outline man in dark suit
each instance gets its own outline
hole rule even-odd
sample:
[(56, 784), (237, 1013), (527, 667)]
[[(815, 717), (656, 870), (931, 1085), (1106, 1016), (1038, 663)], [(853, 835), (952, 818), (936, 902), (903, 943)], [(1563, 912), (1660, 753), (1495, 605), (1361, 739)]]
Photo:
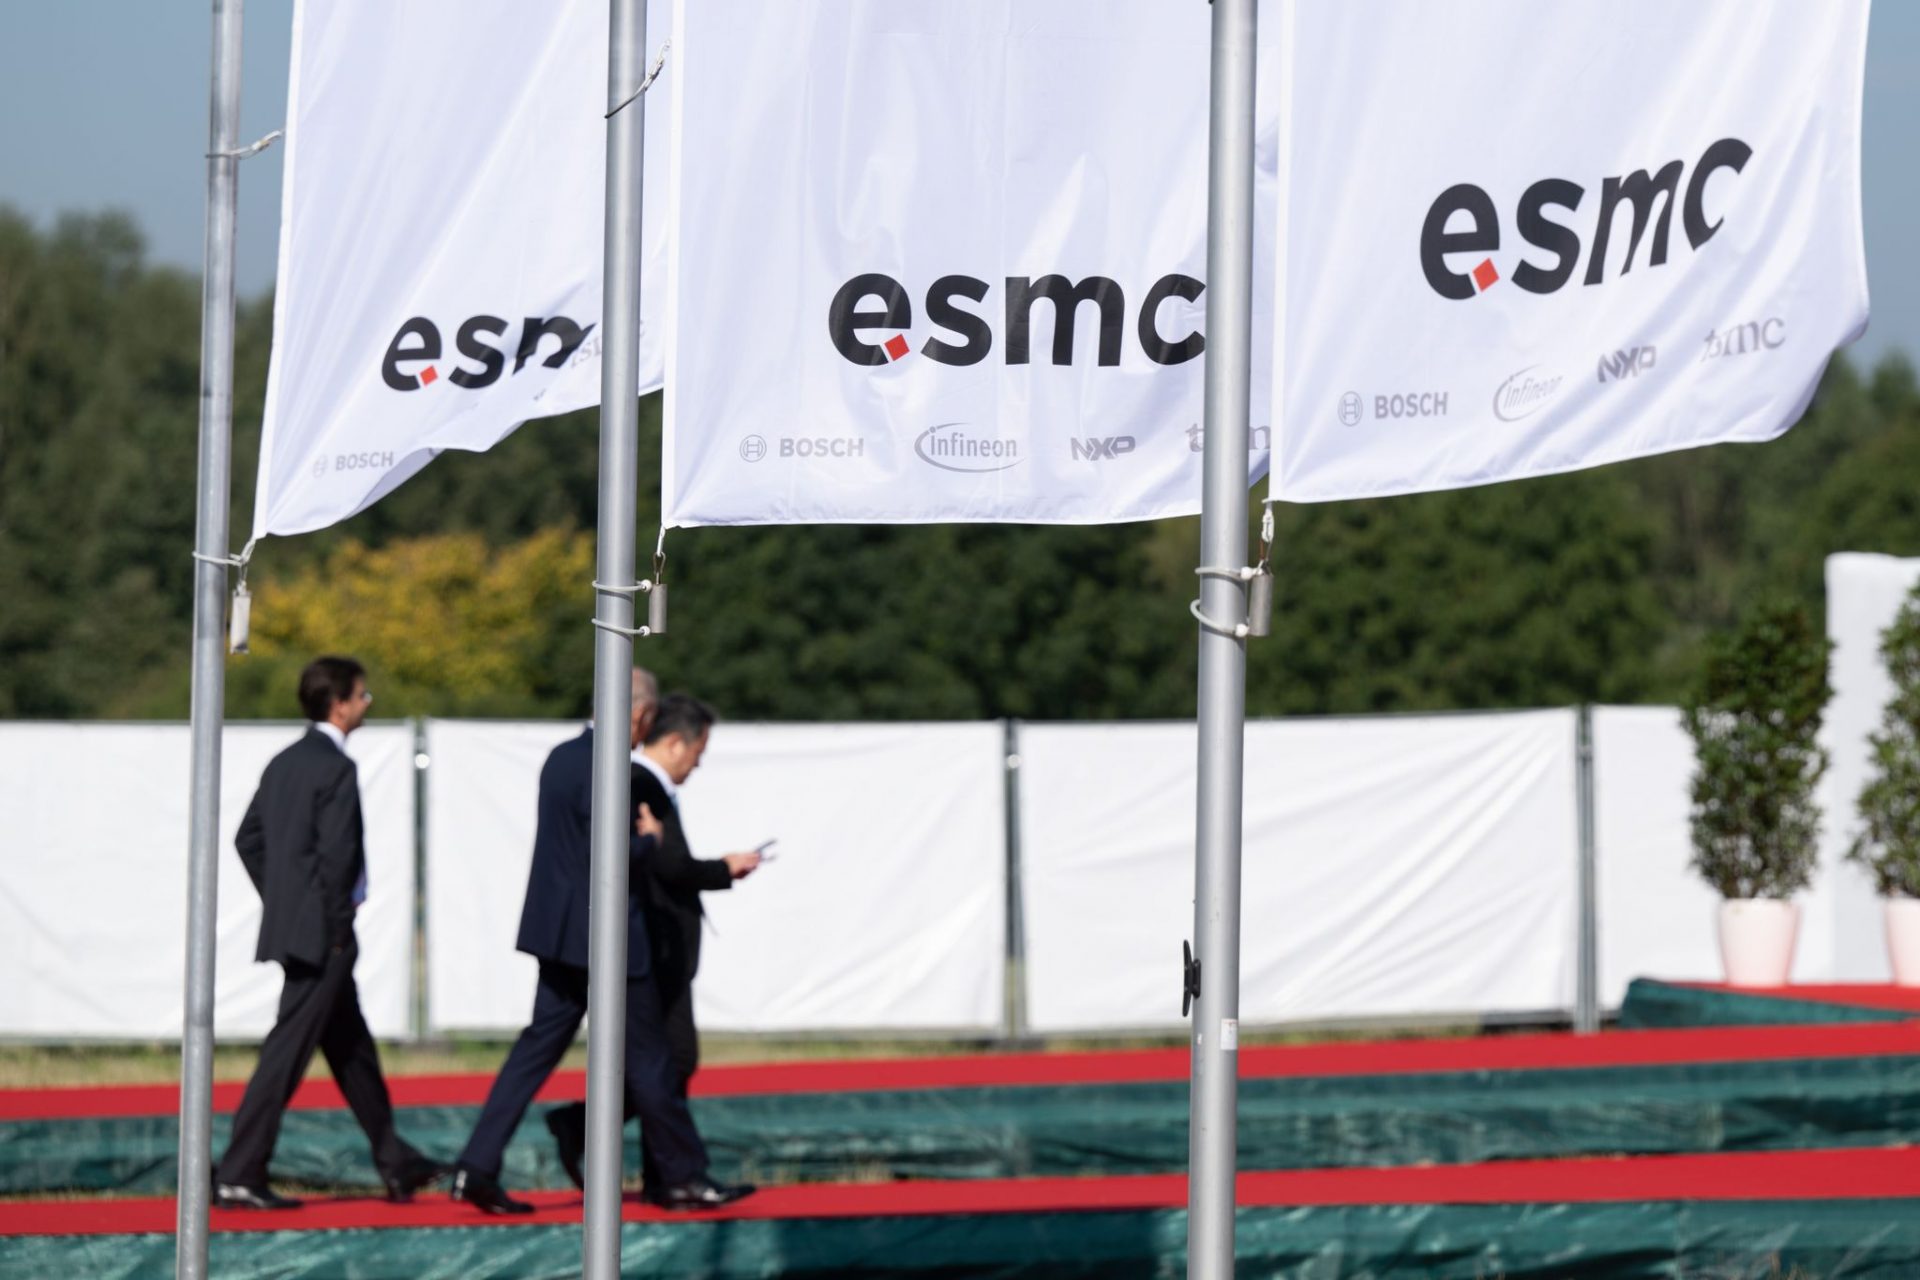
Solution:
[(368, 889), (356, 765), (345, 753), (345, 738), (363, 722), (371, 703), (362, 666), (352, 658), (320, 657), (307, 666), (300, 677), (299, 698), (313, 728), (269, 763), (235, 838), (240, 859), (264, 902), (256, 960), (281, 963), (286, 977), (278, 1012), (234, 1120), (230, 1143), (216, 1173), (216, 1202), (222, 1208), (289, 1209), (300, 1202), (274, 1193), (268, 1185), (268, 1167), (286, 1107), (318, 1047), (370, 1143), (390, 1199), (401, 1203), (448, 1170), (398, 1138), (375, 1044), (362, 1015), (352, 974), (357, 952), (353, 918)]
[[(698, 767), (717, 717), (709, 706), (690, 696), (676, 693), (662, 700), (645, 736), (645, 746), (634, 752), (631, 785), (635, 803), (662, 825), (658, 843), (645, 860), (645, 912), (652, 941), (654, 978), (659, 990), (676, 1094), (684, 1101), (700, 1055), (690, 987), (698, 967), (703, 921), (700, 893), (727, 889), (756, 869), (763, 860), (759, 852), (731, 853), (720, 859), (694, 859), (677, 808), (677, 791)], [(548, 1122), (560, 1144), (562, 1163), (577, 1182), (578, 1158), (574, 1135), (584, 1135), (584, 1105), (576, 1103), (554, 1110)], [(654, 1169), (642, 1169), (648, 1186), (657, 1181)]]
[(665, 698), (642, 750), (636, 753), (632, 784), (638, 801), (660, 817), (663, 827), (659, 848), (648, 861), (650, 927), (654, 930), (654, 955), (665, 1011), (667, 1032), (682, 1097), (698, 1064), (698, 1039), (693, 1017), (691, 986), (698, 969), (704, 916), (700, 893), (727, 889), (756, 870), (763, 859), (759, 852), (730, 853), (719, 859), (704, 860), (693, 857), (677, 806), (678, 789), (698, 766), (717, 716), (708, 706), (689, 696), (677, 694)]
[[(533, 1205), (509, 1197), (498, 1181), (504, 1150), (535, 1094), (563, 1057), (587, 1011), (593, 734), (591, 728), (553, 750), (541, 773), (535, 847), (517, 946), (541, 962), (532, 1019), (510, 1051), (457, 1166), (453, 1195), (491, 1214), (530, 1213)], [(675, 1088), (673, 1068), (663, 1029), (660, 995), (652, 979), (651, 945), (642, 905), (646, 883), (643, 866), (663, 829), (652, 814), (640, 813), (630, 844), (627, 965), (626, 1108), (640, 1116), (643, 1156), (658, 1180), (647, 1190), (655, 1201), (676, 1208), (716, 1208), (752, 1191), (715, 1183), (707, 1174), (707, 1156), (685, 1100)], [(654, 698), (652, 677), (636, 670), (629, 747), (638, 744), (652, 716)], [(554, 1129), (565, 1154), (584, 1135), (583, 1123), (577, 1133)]]

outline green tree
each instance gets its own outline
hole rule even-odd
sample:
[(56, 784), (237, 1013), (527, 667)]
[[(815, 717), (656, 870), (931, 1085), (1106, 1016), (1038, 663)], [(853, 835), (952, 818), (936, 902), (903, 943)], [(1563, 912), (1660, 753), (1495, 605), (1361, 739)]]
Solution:
[(1714, 639), (1699, 679), (1682, 711), (1696, 750), (1691, 819), (1695, 869), (1726, 899), (1784, 898), (1808, 884), (1817, 851), (1818, 808), (1813, 791), (1828, 761), (1816, 738), (1831, 690), (1828, 680), (1830, 643), (1799, 604), (1770, 601), (1753, 609), (1735, 632)]
[(1885, 709), (1880, 729), (1872, 735), (1873, 773), (1857, 800), (1863, 827), (1848, 855), (1870, 869), (1882, 896), (1920, 897), (1920, 589), (1914, 590), (1881, 638), (1880, 652), (1895, 689)]
[(1254, 643), (1249, 656), (1249, 704), (1261, 713), (1331, 713), (1552, 705), (1591, 700), (1632, 700), (1642, 692), (1664, 622), (1650, 573), (1656, 530), (1618, 475), (1596, 472), (1452, 492), (1359, 502), (1276, 508), (1276, 607), (1272, 640)]
[[(1920, 393), (1908, 364), (1892, 358), (1864, 377), (1837, 357), (1800, 425), (1764, 447), (1700, 449), (1564, 477), (1398, 499), (1278, 509), (1276, 635), (1249, 648), (1249, 706), (1258, 714), (1547, 705), (1581, 700), (1672, 701), (1683, 695), (1712, 635), (1734, 624), (1743, 601), (1775, 594), (1821, 610), (1823, 558), (1838, 549), (1920, 554)], [(670, 635), (641, 649), (668, 681), (712, 693), (734, 717), (1190, 716), (1194, 705), (1195, 520), (1084, 528), (966, 526), (735, 528), (678, 531), (668, 542), (675, 604)], [(188, 274), (147, 265), (137, 229), (122, 215), (69, 217), (44, 230), (0, 208), (0, 716), (185, 715), (198, 399), (198, 286)], [(447, 453), (393, 494), (332, 530), (262, 542), (252, 568), (263, 628), (281, 608), (264, 596), (296, 581), (312, 596), (363, 599), (340, 575), (360, 556), (443, 534), (472, 535), (490, 559), (557, 531), (593, 529), (596, 515), (597, 413), (530, 422), (486, 454)], [(592, 665), (590, 573), (559, 579), (530, 607), (540, 679), (520, 678), (498, 705), (584, 712)], [(233, 543), (249, 530), (272, 307), (260, 298), (241, 305), (236, 330)], [(230, 665), (231, 707), (291, 715), (286, 650)], [(659, 397), (642, 401), (642, 546), (653, 543)], [(446, 637), (448, 669), (486, 658), (494, 638), (476, 630)], [(472, 696), (425, 679), (418, 705), (438, 713), (473, 706)], [(431, 597), (385, 602), (395, 618), (444, 616)]]
[(284, 579), (267, 579), (256, 593), (252, 656), (232, 661), (233, 669), (258, 666), (237, 681), (228, 708), (235, 714), (284, 715), (294, 708), (295, 671), (317, 653), (352, 653), (367, 663), (383, 715), (429, 713), (555, 715), (573, 712), (576, 693), (551, 663), (550, 638), (559, 633), (576, 585), (591, 578), (592, 541), (580, 533), (557, 528), (495, 550), (476, 533), (430, 535), (371, 548), (348, 540), (322, 561)]

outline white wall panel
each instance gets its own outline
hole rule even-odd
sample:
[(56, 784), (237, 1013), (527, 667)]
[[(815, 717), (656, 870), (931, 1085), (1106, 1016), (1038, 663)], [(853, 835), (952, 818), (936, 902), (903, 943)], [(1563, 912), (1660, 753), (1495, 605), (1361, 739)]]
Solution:
[(1722, 973), (1715, 934), (1718, 896), (1692, 869), (1689, 818), (1694, 751), (1677, 709), (1669, 707), (1596, 707), (1593, 712), (1600, 1000), (1604, 1008), (1618, 1008), (1629, 982), (1638, 976), (1681, 981), (1718, 981)]
[[(695, 856), (711, 858), (777, 838), (776, 859), (734, 890), (704, 895), (710, 921), (695, 995), (703, 1029), (749, 1031), (998, 1029), (1003, 1008), (1005, 868), (1003, 738), (998, 724), (736, 725), (721, 723), (702, 765), (681, 793), (682, 813)], [(574, 724), (431, 721), (430, 736), (428, 863), (430, 1024), (439, 1029), (517, 1030), (530, 1012), (535, 964), (512, 950), (533, 846), (538, 772), (548, 750), (580, 729)]]
[[(177, 1039), (183, 1011), (190, 754), (189, 728), (178, 724), (0, 723), (0, 974), (0, 1034), (50, 1038)], [(356, 924), (361, 950), (356, 973), (364, 1012), (376, 1036), (399, 1037), (411, 1033), (415, 899), (413, 742), (411, 725), (375, 723), (349, 737), (349, 749), (359, 766), (368, 853), (369, 896)], [(221, 1039), (260, 1037), (272, 1025), (282, 982), (278, 965), (253, 963), (261, 911), (259, 900), (233, 849), (233, 838), (267, 761), (306, 730), (296, 724), (231, 724), (223, 735), (215, 1031)]]
[[(1572, 1003), (1577, 881), (1574, 714), (1569, 710), (1486, 715), (1255, 722), (1248, 726), (1242, 945), (1242, 1019), (1250, 1022), (1557, 1009)], [(1021, 845), (1029, 1022), (1039, 1032), (1179, 1024), (1178, 944), (1192, 935), (1195, 730), (1175, 723), (1096, 726), (1032, 725), (1021, 727)]]

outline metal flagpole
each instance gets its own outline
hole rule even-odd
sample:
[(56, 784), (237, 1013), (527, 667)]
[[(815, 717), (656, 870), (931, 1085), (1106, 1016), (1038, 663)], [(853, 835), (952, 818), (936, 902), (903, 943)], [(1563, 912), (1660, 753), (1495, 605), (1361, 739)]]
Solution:
[(597, 547), (590, 927), (589, 1031), (583, 1280), (619, 1280), (622, 1189), (630, 764), (631, 671), (633, 663), (638, 433), (638, 369), (644, 96), (631, 97), (645, 69), (646, 14), (644, 0), (610, 0), (602, 381)]
[(235, 232), (238, 170), (237, 137), (241, 81), (243, 0), (212, 0), (213, 32), (203, 289), (191, 709), (192, 754), (187, 934), (178, 1173), (176, 1273), (182, 1280), (204, 1280), (208, 1272), (214, 1025), (214, 993), (218, 882), (219, 791), (224, 693), (224, 617), (228, 583)]
[(1204, 401), (1204, 475), (1199, 639), (1198, 782), (1195, 925), (1199, 970), (1192, 1043), (1188, 1276), (1210, 1280), (1233, 1275), (1235, 1190), (1242, 810), (1247, 589), (1240, 574), (1211, 571), (1244, 564), (1247, 548), (1255, 74), (1255, 0), (1212, 0), (1212, 29), (1207, 286), (1209, 293)]

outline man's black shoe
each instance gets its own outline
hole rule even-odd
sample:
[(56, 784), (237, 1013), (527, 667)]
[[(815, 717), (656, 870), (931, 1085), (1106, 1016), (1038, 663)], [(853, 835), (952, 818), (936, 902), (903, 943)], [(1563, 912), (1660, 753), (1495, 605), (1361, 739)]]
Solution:
[(217, 1184), (215, 1190), (215, 1206), (222, 1209), (234, 1209), (276, 1211), (298, 1209), (302, 1203), (299, 1199), (278, 1195), (266, 1185), (252, 1186)]
[(546, 1124), (556, 1143), (558, 1158), (565, 1174), (576, 1187), (584, 1190), (583, 1162), (586, 1137), (585, 1108), (577, 1103), (552, 1108), (546, 1115)]
[(411, 1203), (416, 1192), (453, 1172), (451, 1167), (424, 1156), (417, 1156), (410, 1160), (395, 1174), (384, 1179), (388, 1200), (393, 1203), (402, 1204)]
[(505, 1191), (496, 1179), (465, 1169), (458, 1169), (455, 1173), (450, 1193), (453, 1199), (471, 1204), (483, 1212), (494, 1215), (519, 1215), (534, 1213), (535, 1206), (530, 1203), (513, 1199)]
[(671, 1210), (706, 1210), (722, 1208), (754, 1193), (756, 1187), (751, 1184), (723, 1185), (703, 1176), (686, 1183), (662, 1188), (656, 1192), (649, 1189), (645, 1198), (657, 1206)]

